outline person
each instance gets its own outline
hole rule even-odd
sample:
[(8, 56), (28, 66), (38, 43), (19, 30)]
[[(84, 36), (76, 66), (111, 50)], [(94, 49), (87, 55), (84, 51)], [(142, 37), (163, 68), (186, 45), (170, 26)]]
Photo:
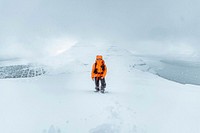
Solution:
[[(103, 56), (101, 55), (97, 55), (96, 58), (96, 60), (92, 67), (91, 77), (94, 82), (95, 80), (95, 86), (96, 92), (100, 91), (100, 88), (102, 93), (106, 92), (105, 91), (106, 85), (105, 79), (107, 72), (107, 68), (105, 63), (103, 59)], [(99, 87), (99, 82), (101, 82), (101, 87)]]

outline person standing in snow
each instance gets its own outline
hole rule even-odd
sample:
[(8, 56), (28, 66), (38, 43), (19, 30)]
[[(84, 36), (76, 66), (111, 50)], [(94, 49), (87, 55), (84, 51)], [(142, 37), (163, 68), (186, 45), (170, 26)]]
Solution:
[(94, 82), (95, 80), (95, 86), (96, 92), (100, 91), (99, 85), (99, 81), (101, 81), (101, 92), (104, 93), (106, 86), (105, 77), (107, 73), (107, 68), (102, 56), (103, 55), (97, 55), (96, 58), (96, 60), (92, 67), (91, 77)]

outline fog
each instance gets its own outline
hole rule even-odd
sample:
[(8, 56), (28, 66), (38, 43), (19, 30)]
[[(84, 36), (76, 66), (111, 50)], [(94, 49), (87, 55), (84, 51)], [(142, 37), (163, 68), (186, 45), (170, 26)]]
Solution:
[(105, 42), (113, 44), (111, 45), (123, 46), (128, 48), (137, 54), (160, 54), (171, 55), (176, 54), (194, 57), (199, 57), (200, 17), (200, 0), (165, 0), (161, 1), (157, 0), (94, 0), (31, 0), (9, 0), (11, 1), (0, 0), (0, 57), (29, 57), (36, 56), (55, 55), (60, 52), (66, 51), (72, 46), (83, 41), (92, 43)]

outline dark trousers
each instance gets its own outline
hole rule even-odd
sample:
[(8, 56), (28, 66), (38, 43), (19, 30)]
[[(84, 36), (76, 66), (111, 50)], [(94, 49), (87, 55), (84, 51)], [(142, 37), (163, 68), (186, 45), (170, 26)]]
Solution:
[(95, 89), (98, 90), (99, 90), (99, 82), (101, 82), (101, 90), (105, 90), (106, 86), (105, 78), (101, 79), (103, 78), (100, 78), (96, 77), (95, 80), (95, 85), (96, 85)]

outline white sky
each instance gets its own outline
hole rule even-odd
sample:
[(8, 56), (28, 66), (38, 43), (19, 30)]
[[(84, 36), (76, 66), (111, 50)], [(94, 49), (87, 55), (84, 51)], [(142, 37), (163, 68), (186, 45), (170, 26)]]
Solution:
[(23, 49), (38, 50), (41, 45), (48, 47), (48, 43), (44, 43), (44, 40), (49, 39), (56, 39), (65, 36), (71, 38), (71, 37), (75, 38), (88, 39), (96, 38), (123, 43), (134, 45), (139, 45), (132, 42), (145, 42), (145, 45), (151, 46), (151, 42), (156, 42), (160, 45), (174, 45), (183, 43), (198, 49), (200, 32), (200, 0), (118, 0), (28, 0), (0, 0), (0, 53), (9, 53), (10, 47), (22, 47)]

